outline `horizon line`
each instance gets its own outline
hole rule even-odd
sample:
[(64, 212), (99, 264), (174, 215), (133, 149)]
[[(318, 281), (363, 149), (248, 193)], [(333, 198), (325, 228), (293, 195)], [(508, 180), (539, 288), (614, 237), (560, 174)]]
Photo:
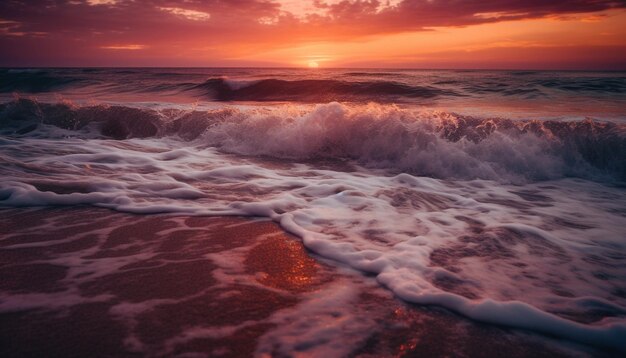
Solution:
[(417, 67), (413, 68), (409, 67), (322, 67), (314, 68), (295, 66), (0, 66), (1, 70), (10, 69), (279, 69), (304, 70), (312, 72), (322, 70), (384, 70), (407, 71), (535, 71), (580, 72), (626, 72), (626, 67), (622, 69), (593, 69), (595, 68), (579, 69), (521, 68), (437, 68)]

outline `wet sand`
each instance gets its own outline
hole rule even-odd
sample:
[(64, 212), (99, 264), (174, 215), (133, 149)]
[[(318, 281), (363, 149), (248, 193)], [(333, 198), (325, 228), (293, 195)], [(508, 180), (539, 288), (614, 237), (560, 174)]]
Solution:
[(243, 218), (186, 217), (162, 215), (140, 216), (87, 207), (83, 208), (0, 209), (0, 357), (45, 356), (49, 357), (204, 356), (244, 357), (249, 356), (339, 355), (350, 356), (396, 356), (542, 357), (569, 356), (573, 353), (611, 356), (606, 353), (525, 332), (474, 323), (440, 308), (407, 305), (376, 284), (375, 279), (323, 261), (305, 250), (297, 238), (287, 234), (271, 221)]

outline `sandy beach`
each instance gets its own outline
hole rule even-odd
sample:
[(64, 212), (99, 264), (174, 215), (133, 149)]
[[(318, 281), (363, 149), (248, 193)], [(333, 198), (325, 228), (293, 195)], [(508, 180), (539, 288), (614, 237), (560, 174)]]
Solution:
[(102, 208), (59, 208), (6, 209), (1, 211), (0, 260), (0, 355), (4, 357), (46, 356), (50, 357), (163, 356), (223, 356), (227, 357), (341, 354), (347, 356), (472, 356), (545, 357), (568, 356), (573, 348), (598, 355), (602, 353), (528, 333), (474, 323), (438, 307), (414, 306), (401, 302), (375, 283), (374, 279), (311, 256), (296, 237), (287, 234), (271, 221), (236, 217), (191, 217), (164, 215), (143, 216), (119, 213)]

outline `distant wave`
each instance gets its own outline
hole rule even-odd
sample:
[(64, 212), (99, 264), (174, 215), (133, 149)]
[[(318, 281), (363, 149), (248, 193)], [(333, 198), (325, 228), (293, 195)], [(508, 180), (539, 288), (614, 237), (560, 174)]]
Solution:
[(58, 75), (51, 71), (32, 69), (13, 69), (11, 70), (0, 70), (0, 92), (14, 92), (37, 93), (48, 92), (60, 89), (68, 86), (77, 84), (85, 80), (75, 76), (70, 76)]
[(534, 83), (545, 88), (552, 88), (565, 91), (574, 92), (593, 92), (606, 93), (621, 94), (626, 93), (626, 77), (610, 77), (596, 78), (592, 77), (588, 78), (555, 78), (538, 80)]
[(75, 136), (88, 135), (118, 139), (172, 136), (191, 141), (197, 141), (230, 153), (290, 160), (353, 160), (364, 165), (441, 178), (478, 178), (510, 181), (523, 180), (541, 180), (568, 177), (601, 178), (626, 181), (626, 125), (589, 120), (579, 121), (520, 121), (467, 117), (445, 112), (417, 112), (384, 105), (344, 105), (332, 103), (304, 110), (291, 106), (250, 110), (227, 108), (212, 111), (156, 110), (121, 106), (75, 106), (64, 103), (40, 103), (27, 98), (0, 105), (0, 133), (9, 136), (51, 136), (41, 125), (45, 124), (73, 131)]
[(509, 75), (518, 76), (523, 76), (534, 75), (540, 73), (537, 71), (512, 71), (508, 72)]
[(196, 87), (203, 90), (208, 97), (221, 101), (290, 101), (311, 102), (388, 100), (392, 98), (399, 99), (403, 97), (408, 98), (431, 98), (445, 94), (453, 96), (454, 92), (443, 90), (430, 86), (411, 86), (395, 82), (381, 81), (352, 82), (348, 81), (307, 79), (290, 81), (277, 79), (266, 79), (255, 81), (235, 81), (222, 78), (213, 78)]
[(398, 76), (398, 74), (397, 73), (385, 72), (349, 72), (344, 74), (346, 76), (365, 77), (363, 76), (372, 77), (377, 77), (394, 76)]
[[(168, 73), (157, 73), (146, 75), (150, 80), (129, 78), (108, 82), (107, 77), (82, 77), (75, 74), (68, 75), (42, 70), (9, 70), (0, 73), (0, 92), (9, 93), (41, 93), (58, 91), (68, 88), (82, 88), (96, 85), (97, 94), (116, 93), (185, 93), (190, 96), (219, 101), (280, 101), (313, 102), (348, 101), (361, 102), (376, 101), (381, 102), (400, 101), (404, 98), (432, 98), (442, 95), (457, 95), (454, 91), (441, 89), (431, 86), (415, 86), (389, 81), (370, 81), (358, 82), (322, 79), (288, 80), (272, 78), (256, 80), (235, 80), (222, 77), (211, 78), (201, 83), (181, 81), (182, 74)], [(111, 72), (115, 76), (123, 76), (135, 74), (132, 70), (116, 70)]]
[(481, 83), (467, 84), (463, 86), (463, 89), (469, 93), (476, 95), (489, 94), (499, 94), (503, 96), (520, 96), (526, 98), (531, 98), (545, 96), (546, 94), (542, 91), (541, 87), (533, 86), (517, 86), (513, 87), (503, 83)]
[[(585, 93), (605, 94), (612, 95), (626, 93), (626, 78), (611, 78), (597, 77), (581, 78), (553, 77), (528, 80), (520, 83), (505, 81), (501, 79), (486, 79), (474, 82), (457, 80), (452, 80), (438, 81), (433, 84), (438, 85), (451, 85), (462, 88), (464, 93), (472, 95), (491, 94), (500, 94), (504, 96), (519, 96), (525, 98), (549, 96), (548, 91), (552, 90), (556, 90), (564, 92)], [(520, 74), (519, 77), (526, 76), (529, 74)]]
[(67, 89), (79, 94), (81, 90), (92, 96), (128, 93), (159, 95), (179, 95), (195, 99), (218, 101), (287, 101), (308, 103), (347, 102), (414, 102), (423, 99), (434, 100), (446, 97), (463, 97), (484, 99), (485, 96), (503, 96), (525, 100), (539, 98), (556, 99), (566, 99), (573, 94), (598, 100), (609, 101), (621, 100), (620, 96), (626, 92), (626, 78), (621, 74), (610, 76), (599, 74), (576, 75), (564, 73), (549, 73), (525, 71), (495, 73), (487, 72), (482, 77), (478, 71), (469, 71), (473, 75), (450, 77), (449, 72), (421, 77), (416, 73), (368, 71), (330, 73), (313, 78), (307, 78), (311, 74), (303, 73), (296, 77), (294, 73), (234, 72), (233, 77), (221, 76), (219, 70), (187, 72), (167, 69), (0, 69), (0, 93), (62, 93)]

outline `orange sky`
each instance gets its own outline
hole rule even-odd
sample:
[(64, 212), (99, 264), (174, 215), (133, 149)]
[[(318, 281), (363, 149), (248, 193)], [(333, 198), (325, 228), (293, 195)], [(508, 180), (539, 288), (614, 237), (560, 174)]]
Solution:
[(474, 1), (468, 0), (280, 0), (150, 0), (54, 0), (32, 1), (5, 0), (0, 5), (0, 66), (286, 66), (444, 68), (613, 69), (626, 69), (626, 2), (609, 0), (531, 1), (509, 0)]

